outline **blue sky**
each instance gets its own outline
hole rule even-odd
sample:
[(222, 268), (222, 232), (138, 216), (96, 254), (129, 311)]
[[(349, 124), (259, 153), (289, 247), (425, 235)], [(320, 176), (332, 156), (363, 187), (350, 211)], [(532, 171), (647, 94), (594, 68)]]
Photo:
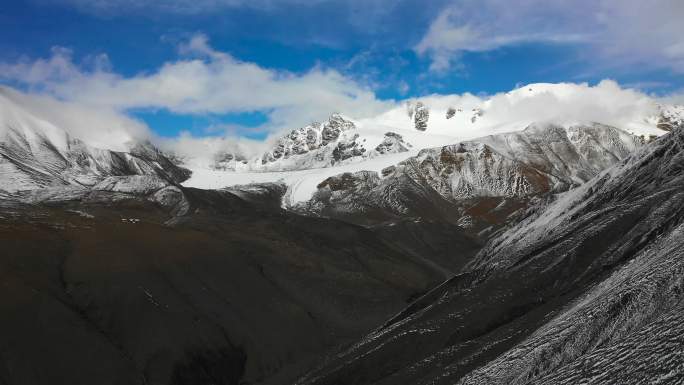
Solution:
[[(679, 92), (684, 86), (684, 29), (680, 26), (684, 11), (682, 1), (580, 0), (571, 2), (531, 0), (508, 1), (490, 0), (403, 0), (308, 0), (169, 0), (165, 2), (146, 0), (28, 0), (7, 2), (0, 10), (2, 82), (21, 90), (52, 95), (58, 99), (116, 109), (148, 124), (159, 136), (174, 136), (185, 130), (196, 136), (232, 134), (256, 139), (265, 137), (273, 127), (298, 123), (339, 109), (368, 115), (382, 108), (384, 102), (433, 94), (473, 93), (494, 94), (531, 82), (597, 82), (606, 77), (647, 92), (662, 95)], [(178, 93), (189, 91), (186, 99), (176, 101), (149, 89), (181, 76), (189, 84), (206, 84), (207, 90), (187, 90), (187, 84)], [(326, 83), (320, 96), (306, 97), (301, 93), (317, 92), (318, 83)], [(117, 92), (134, 94), (132, 99), (124, 95), (106, 100)], [(192, 66), (197, 59), (204, 67)], [(166, 66), (173, 75), (163, 73)], [(229, 78), (232, 72), (240, 79)]]

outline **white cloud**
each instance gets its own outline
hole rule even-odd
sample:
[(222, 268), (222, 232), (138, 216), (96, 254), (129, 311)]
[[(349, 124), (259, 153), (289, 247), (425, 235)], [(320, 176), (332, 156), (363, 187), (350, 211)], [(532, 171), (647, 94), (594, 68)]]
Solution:
[(268, 141), (258, 141), (236, 136), (210, 137), (196, 137), (187, 132), (183, 132), (177, 138), (160, 138), (156, 140), (156, 144), (163, 150), (171, 152), (185, 158), (190, 163), (194, 166), (205, 167), (212, 164), (215, 155), (225, 152), (235, 154), (239, 154), (248, 158), (253, 157), (265, 151), (268, 145)]
[(198, 35), (178, 47), (182, 57), (175, 61), (165, 63), (156, 71), (127, 78), (111, 71), (108, 66), (101, 63), (90, 70), (82, 70), (72, 62), (70, 51), (60, 48), (54, 49), (51, 58), (0, 65), (0, 78), (25, 84), (34, 90), (44, 92), (63, 100), (84, 105), (121, 111), (137, 108), (159, 108), (182, 114), (222, 114), (258, 111), (267, 113), (271, 119), (266, 128), (274, 130), (308, 123), (313, 120), (322, 120), (334, 111), (342, 112), (353, 117), (363, 117), (372, 115), (385, 108), (387, 103), (377, 100), (372, 91), (335, 71), (316, 67), (302, 74), (267, 69), (252, 63), (240, 61), (225, 53), (214, 50), (208, 43), (205, 35)]
[[(166, 148), (192, 157), (237, 149), (241, 153), (254, 154), (265, 145), (263, 141), (247, 140), (229, 132), (221, 138), (194, 137), (186, 133), (174, 139), (156, 138), (146, 125), (128, 114), (127, 110), (143, 108), (163, 109), (180, 114), (221, 114), (260, 111), (271, 119), (262, 129), (277, 133), (280, 129), (298, 127), (314, 120), (323, 120), (334, 110), (358, 119), (373, 117), (398, 105), (395, 101), (379, 101), (372, 91), (335, 71), (316, 67), (302, 74), (297, 74), (264, 68), (252, 63), (240, 61), (226, 53), (214, 50), (204, 35), (198, 35), (178, 46), (180, 58), (164, 64), (154, 72), (127, 77), (113, 72), (105, 55), (91, 57), (87, 70), (74, 63), (70, 51), (56, 47), (49, 58), (15, 63), (0, 63), (0, 79), (22, 84), (29, 89), (28, 93), (12, 91), (6, 88), (2, 91), (39, 116), (69, 130), (72, 135), (98, 147), (123, 150), (127, 141), (139, 139), (152, 139)], [(510, 94), (497, 94), (490, 98), (486, 116), (504, 121), (523, 120), (593, 120), (618, 126), (646, 115), (653, 107), (652, 98), (638, 91), (626, 89), (611, 81), (605, 81), (593, 87), (583, 84), (565, 84), (559, 87), (560, 92), (543, 92), (520, 99), (511, 98)], [(479, 104), (484, 98), (466, 94), (420, 98), (432, 105)], [(491, 49), (509, 37), (459, 45), (475, 50)], [(671, 94), (670, 101), (680, 100), (681, 96)], [(462, 38), (455, 36), (444, 41), (455, 42)]]
[(671, 104), (684, 105), (684, 89), (680, 89), (667, 95), (660, 97), (659, 100), (662, 103), (667, 104)]
[[(604, 80), (594, 86), (586, 84), (565, 83), (550, 85), (545, 84), (526, 86), (510, 93), (504, 93), (495, 95), (489, 99), (486, 109), (488, 115), (501, 120), (518, 121), (516, 120), (571, 122), (598, 122), (624, 128), (634, 123), (642, 123), (644, 117), (655, 115), (657, 111), (656, 105), (651, 97), (636, 90), (622, 88), (619, 84), (611, 80)], [(531, 97), (525, 93), (532, 93)]]
[(10, 88), (0, 86), (0, 93), (36, 117), (49, 122), (66, 130), (71, 136), (82, 140), (91, 146), (119, 151), (127, 151), (130, 142), (153, 139), (153, 135), (145, 124), (115, 110), (104, 107), (95, 107), (78, 103), (61, 101), (48, 95), (30, 94), (17, 91)]
[(424, 36), (414, 49), (419, 55), (427, 55), (432, 59), (432, 70), (446, 70), (464, 52), (480, 52), (530, 42), (554, 44), (576, 44), (587, 53), (583, 58), (605, 66), (646, 65), (652, 68), (665, 68), (678, 72), (684, 72), (684, 25), (681, 21), (684, 16), (684, 2), (677, 0), (645, 1), (637, 0), (579, 0), (573, 1), (551, 0), (521, 0), (514, 3), (503, 0), (465, 0), (456, 2), (442, 11), (432, 23)]
[(657, 114), (656, 99), (637, 90), (624, 88), (612, 80), (604, 80), (595, 85), (584, 83), (544, 83), (525, 85), (508, 92), (482, 96), (477, 96), (467, 93), (460, 95), (433, 95), (417, 99), (440, 112), (456, 105), (465, 110), (473, 108), (483, 108), (485, 122), (493, 126), (518, 122), (552, 122), (561, 123), (596, 122), (626, 128), (635, 123), (642, 124), (644, 118)]

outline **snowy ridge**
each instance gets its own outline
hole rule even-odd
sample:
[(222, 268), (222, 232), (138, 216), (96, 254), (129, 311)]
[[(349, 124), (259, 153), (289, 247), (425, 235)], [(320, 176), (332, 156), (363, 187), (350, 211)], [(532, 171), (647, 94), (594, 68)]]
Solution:
[[(354, 120), (334, 113), (328, 121), (296, 129), (279, 138), (271, 148), (262, 154), (251, 158), (232, 153), (219, 158), (227, 162), (216, 162), (210, 167), (188, 165), (195, 173), (186, 185), (203, 188), (220, 188), (241, 184), (285, 181), (290, 187), (290, 204), (310, 199), (317, 185), (328, 177), (346, 172), (377, 171), (416, 155), (419, 150), (446, 146), (476, 139), (488, 145), (508, 158), (515, 160), (517, 151), (534, 150), (531, 143), (521, 144), (515, 136), (498, 136), (512, 143), (497, 142), (496, 135), (518, 132), (537, 126), (541, 129), (551, 128), (549, 135), (559, 135), (554, 127), (568, 128), (570, 145), (582, 147), (581, 151), (587, 153), (600, 142), (607, 147), (598, 149), (605, 157), (590, 156), (591, 162), (571, 167), (577, 175), (566, 175), (562, 165), (556, 164), (557, 169), (543, 171), (566, 182), (569, 177), (573, 185), (577, 185), (623, 156), (633, 148), (628, 137), (636, 136), (647, 142), (684, 122), (684, 107), (659, 105), (653, 99), (620, 89), (613, 82), (603, 82), (593, 87), (582, 84), (532, 84), (484, 99), (468, 94), (457, 96), (430, 96), (409, 101), (374, 117)], [(617, 137), (596, 139), (592, 136), (570, 132), (572, 127), (587, 127), (596, 125), (620, 128)]]
[(598, 124), (565, 126), (535, 124), (520, 132), (494, 135), (443, 147), (422, 150), (415, 156), (384, 169), (379, 173), (365, 171), (343, 174), (326, 179), (319, 185), (311, 201), (298, 205), (297, 209), (312, 213), (330, 215), (361, 215), (379, 209), (392, 215), (429, 216), (444, 210), (437, 207), (426, 209), (439, 200), (455, 203), (470, 199), (490, 197), (528, 199), (532, 196), (566, 191), (587, 181), (606, 168), (620, 161), (643, 144), (642, 140), (616, 128)]
[(270, 172), (293, 171), (337, 166), (362, 161), (384, 155), (409, 151), (414, 146), (405, 140), (401, 135), (391, 131), (369, 130), (358, 127), (354, 121), (336, 113), (323, 123), (316, 123), (293, 130), (276, 140), (272, 146), (262, 154), (250, 158), (237, 152), (218, 153), (215, 157), (214, 162), (209, 168), (215, 170), (245, 172)]
[(150, 144), (140, 143), (131, 147), (130, 152), (119, 152), (91, 147), (78, 139), (71, 137), (67, 131), (34, 116), (0, 93), (0, 181), (0, 189), (11, 192), (15, 191), (65, 185), (92, 186), (107, 176), (122, 175), (153, 175), (179, 182), (187, 178), (190, 172), (176, 166)]

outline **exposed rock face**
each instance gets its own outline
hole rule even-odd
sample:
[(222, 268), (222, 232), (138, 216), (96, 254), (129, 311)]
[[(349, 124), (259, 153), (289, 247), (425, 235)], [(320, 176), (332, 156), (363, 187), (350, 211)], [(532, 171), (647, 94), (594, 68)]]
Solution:
[[(321, 160), (332, 161), (327, 157), (332, 154), (338, 141), (345, 140), (340, 135), (355, 128), (354, 123), (345, 119), (338, 114), (333, 114), (326, 123), (316, 123), (292, 131), (287, 135), (279, 139), (271, 150), (267, 151), (261, 158), (261, 165), (266, 169), (277, 169), (282, 170), (299, 167), (305, 163), (318, 164)], [(350, 142), (357, 138), (348, 138), (340, 147), (353, 146)], [(295, 159), (290, 162), (283, 162), (291, 158)], [(284, 163), (292, 163), (291, 166)], [(301, 157), (306, 154), (307, 158)]]
[(672, 106), (659, 106), (660, 113), (657, 119), (657, 128), (666, 131), (670, 131), (676, 128), (684, 126), (684, 106), (678, 105)]
[(405, 152), (409, 150), (413, 146), (409, 143), (405, 142), (402, 136), (393, 132), (386, 132), (383, 140), (375, 149), (376, 154), (385, 154)]
[(447, 110), (446, 115), (446, 119), (450, 119), (455, 116), (456, 112), (456, 109), (452, 107), (449, 107)]
[(399, 135), (392, 132), (386, 133), (381, 143), (373, 147), (368, 145), (365, 138), (360, 137), (353, 122), (345, 119), (335, 113), (328, 121), (322, 124), (316, 124), (295, 130), (277, 141), (274, 147), (263, 155), (255, 171), (283, 171), (330, 167), (347, 162), (352, 162), (383, 155), (408, 151), (412, 146)]
[(333, 164), (338, 163), (351, 158), (361, 156), (367, 151), (361, 144), (356, 141), (360, 135), (356, 134), (348, 141), (342, 141), (338, 142), (334, 149), (332, 153), (332, 160)]
[(682, 314), (684, 309), (684, 192), (684, 130), (676, 129), (556, 200), (530, 211), (528, 218), (499, 235), (458, 275), (420, 299), (357, 343), (331, 357), (300, 380), (298, 384), (530, 384), (640, 384), (646, 382), (679, 383), (684, 376), (684, 347)]
[[(344, 119), (338, 114), (333, 114), (327, 122), (323, 126), (321, 133), (321, 142), (323, 146), (324, 146), (331, 142), (337, 140), (341, 132), (349, 130), (355, 128), (355, 125), (350, 121)], [(308, 131), (307, 136), (307, 140), (312, 140), (313, 133)]]
[(475, 123), (479, 117), (483, 116), (484, 115), (484, 111), (480, 108), (476, 108), (472, 109), (472, 111), (473, 113), (471, 119), (471, 123)]
[(415, 110), (414, 117), (415, 128), (420, 131), (424, 131), (428, 128), (429, 114), (429, 108), (421, 102), (417, 102), (415, 106)]
[(168, 154), (160, 150), (148, 141), (136, 142), (129, 150), (130, 154), (161, 168), (164, 172), (149, 173), (148, 172), (142, 175), (154, 175), (161, 176), (170, 181), (178, 183), (182, 182), (189, 178), (191, 174), (190, 171), (180, 166), (181, 162), (175, 158), (173, 154)]
[(214, 170), (227, 171), (236, 171), (245, 168), (248, 163), (248, 159), (243, 155), (238, 153), (223, 151), (215, 154), (213, 163), (210, 168)]
[(287, 135), (279, 139), (275, 144), (272, 149), (264, 154), (262, 158), (262, 164), (276, 161), (282, 158), (286, 159), (293, 155), (303, 154), (316, 149), (321, 145), (320, 132), (322, 128), (320, 123), (314, 123), (309, 126), (293, 130)]
[[(585, 182), (606, 168), (618, 162), (641, 145), (640, 139), (612, 127), (596, 125), (564, 127), (543, 125), (533, 125), (521, 132), (496, 135), (440, 148), (422, 150), (418, 155), (384, 170), (380, 174), (365, 172), (333, 177), (319, 185), (319, 189), (311, 201), (296, 208), (312, 213), (345, 218), (364, 218), (368, 221), (378, 218), (450, 216), (460, 221), (464, 215), (494, 215), (495, 209), (502, 213), (514, 211), (524, 206), (530, 198), (548, 193), (562, 192)], [(478, 204), (473, 205), (473, 199), (489, 198), (488, 202), (497, 202), (494, 206)], [(469, 212), (458, 206), (465, 202), (471, 203)]]

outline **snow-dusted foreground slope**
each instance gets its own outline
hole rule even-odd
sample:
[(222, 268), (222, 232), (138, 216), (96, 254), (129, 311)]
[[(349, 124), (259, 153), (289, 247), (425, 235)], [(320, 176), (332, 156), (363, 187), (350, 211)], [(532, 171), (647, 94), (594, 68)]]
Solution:
[(529, 213), (529, 217), (491, 241), (462, 273), (421, 298), (395, 317), (357, 343), (333, 356), (297, 383), (302, 384), (576, 384), (580, 383), (605, 384), (681, 383), (684, 378), (684, 345), (682, 315), (684, 308), (684, 237), (684, 129), (678, 128), (640, 150), (583, 185), (560, 196), (556, 201)]

